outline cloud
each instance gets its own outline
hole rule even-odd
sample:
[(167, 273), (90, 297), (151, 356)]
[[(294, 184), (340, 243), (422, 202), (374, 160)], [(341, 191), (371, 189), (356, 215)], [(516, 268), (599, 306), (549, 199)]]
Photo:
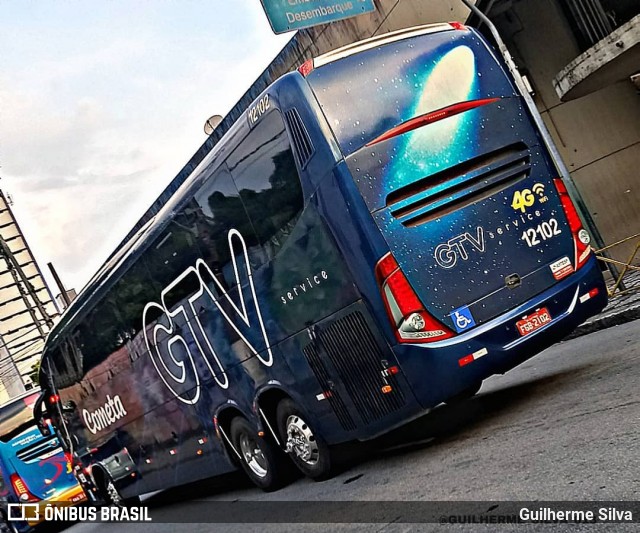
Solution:
[[(0, 37), (0, 48), (9, 43), (15, 53), (0, 57), (0, 139), (1, 187), (14, 198), (16, 215), (39, 263), (53, 262), (66, 285), (79, 288), (89, 279), (141, 215), (205, 140), (202, 130), (205, 119), (212, 114), (226, 114), (287, 41), (288, 36), (273, 37), (259, 7), (254, 1), (229, 4), (217, 2), (163, 3), (152, 13), (133, 2), (96, 3), (66, 12), (65, 4), (47, 3), (32, 16), (11, 21), (1, 13), (13, 30)], [(229, 23), (225, 24), (224, 9), (228, 10)]]

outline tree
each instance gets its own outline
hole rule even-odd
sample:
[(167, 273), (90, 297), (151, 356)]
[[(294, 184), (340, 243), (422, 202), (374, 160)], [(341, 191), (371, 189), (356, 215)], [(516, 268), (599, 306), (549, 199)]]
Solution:
[(38, 375), (39, 377), (40, 365), (40, 361), (38, 361), (31, 367), (31, 371), (28, 375), (32, 382), (37, 386), (39, 382)]

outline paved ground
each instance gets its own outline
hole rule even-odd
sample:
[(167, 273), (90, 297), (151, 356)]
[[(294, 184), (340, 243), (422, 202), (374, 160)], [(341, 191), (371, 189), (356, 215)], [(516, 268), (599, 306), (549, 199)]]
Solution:
[[(214, 485), (210, 482), (165, 493), (149, 499), (156, 517), (155, 524), (80, 524), (68, 530), (73, 533), (125, 531), (151, 533), (222, 531), (405, 531), (500, 531), (541, 530), (545, 526), (402, 524), (402, 513), (383, 524), (183, 524), (196, 513), (213, 512), (222, 501), (234, 501), (238, 511), (232, 516), (242, 516), (243, 502), (268, 502), (275, 509), (284, 502), (298, 502), (302, 509), (306, 502), (335, 501), (381, 501), (477, 500), (488, 501), (533, 500), (640, 500), (639, 430), (640, 412), (640, 349), (638, 343), (640, 320), (607, 329), (558, 344), (504, 376), (488, 379), (477, 397), (455, 407), (440, 407), (429, 415), (359, 451), (348, 468), (333, 479), (318, 484), (302, 478), (277, 493), (265, 494), (232, 475)], [(555, 531), (638, 531), (637, 525), (612, 524), (608, 526), (593, 525), (553, 526)], [(194, 498), (211, 503), (194, 503)]]
[[(616, 291), (610, 299), (608, 306), (600, 314), (593, 317), (577, 328), (570, 338), (573, 338), (603, 329), (635, 320), (640, 319), (640, 271), (635, 270), (629, 272), (624, 276), (625, 292)], [(612, 290), (615, 281), (610, 279), (607, 283)]]

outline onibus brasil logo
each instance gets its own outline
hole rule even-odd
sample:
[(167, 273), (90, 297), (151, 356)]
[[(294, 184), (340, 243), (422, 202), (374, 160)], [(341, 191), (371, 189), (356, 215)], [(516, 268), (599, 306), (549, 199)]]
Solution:
[(7, 518), (9, 522), (20, 522), (34, 525), (44, 522), (73, 522), (77, 521), (86, 522), (152, 522), (152, 519), (149, 514), (149, 508), (145, 506), (121, 507), (110, 507), (76, 506), (69, 502), (49, 502), (45, 501), (35, 503), (7, 503)]

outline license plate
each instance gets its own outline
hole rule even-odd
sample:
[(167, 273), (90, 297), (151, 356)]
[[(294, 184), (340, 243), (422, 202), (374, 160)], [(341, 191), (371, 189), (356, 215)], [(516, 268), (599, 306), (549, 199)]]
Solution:
[(517, 322), (516, 326), (521, 336), (527, 335), (539, 329), (552, 321), (551, 316), (546, 308), (542, 308), (524, 319)]

